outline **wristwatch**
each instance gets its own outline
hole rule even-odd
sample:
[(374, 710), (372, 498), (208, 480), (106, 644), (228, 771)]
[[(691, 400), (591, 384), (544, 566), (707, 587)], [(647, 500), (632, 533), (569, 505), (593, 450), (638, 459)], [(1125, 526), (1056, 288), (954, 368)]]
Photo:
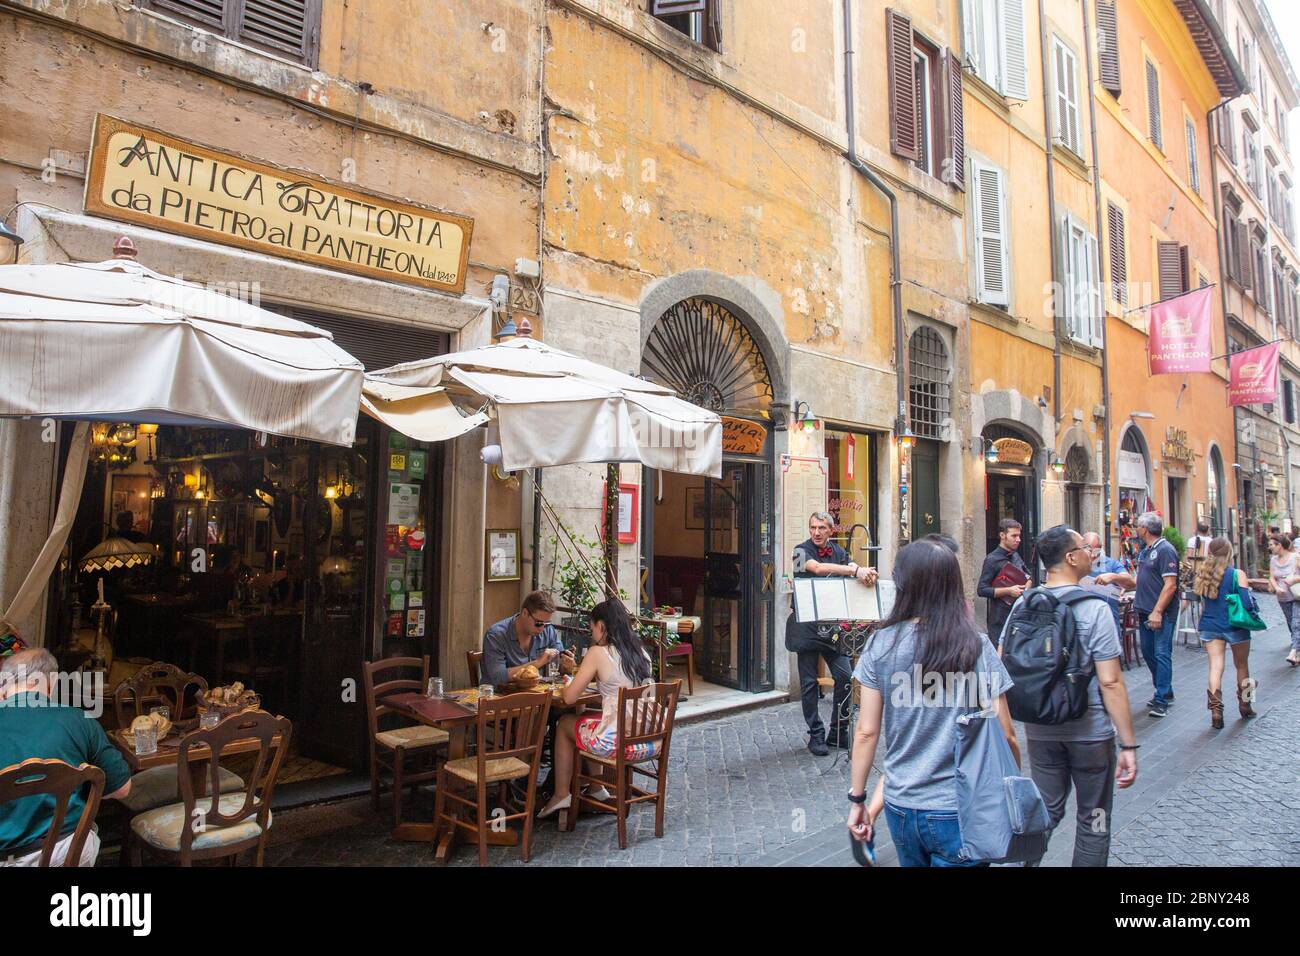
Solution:
[(863, 804), (867, 801), (867, 797), (865, 791), (859, 795), (854, 795), (851, 791), (846, 795), (849, 801), (856, 804)]
[(1120, 743), (1118, 745), (1119, 749), (1124, 750), (1135, 750), (1139, 749), (1139, 745), (1135, 743), (1133, 744), (1126, 744)]

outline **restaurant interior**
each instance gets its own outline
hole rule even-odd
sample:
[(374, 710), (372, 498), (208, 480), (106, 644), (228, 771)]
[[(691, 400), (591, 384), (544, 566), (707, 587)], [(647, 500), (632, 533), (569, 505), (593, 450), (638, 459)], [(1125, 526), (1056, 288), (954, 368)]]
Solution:
[(151, 661), (165, 661), (204, 677), (212, 687), (240, 682), (259, 693), (263, 708), (294, 721), (293, 746), (279, 778), (287, 785), (366, 769), (367, 731), (364, 705), (358, 702), (362, 662), (374, 656), (437, 654), (438, 578), (433, 571), (442, 453), (438, 444), (420, 444), (362, 415), (353, 448), (271, 436), (240, 429), (94, 423), (90, 467), (68, 546), (51, 583), (46, 646), (54, 648), (64, 667), (105, 668), (109, 692)]

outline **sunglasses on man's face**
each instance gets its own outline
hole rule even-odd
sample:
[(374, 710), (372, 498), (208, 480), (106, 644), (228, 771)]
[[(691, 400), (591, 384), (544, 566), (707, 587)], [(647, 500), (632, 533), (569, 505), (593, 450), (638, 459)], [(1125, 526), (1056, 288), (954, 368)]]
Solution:
[(542, 621), (533, 616), (534, 615), (530, 612), (525, 611), (526, 616), (528, 617), (534, 630), (543, 628), (549, 624), (549, 621)]

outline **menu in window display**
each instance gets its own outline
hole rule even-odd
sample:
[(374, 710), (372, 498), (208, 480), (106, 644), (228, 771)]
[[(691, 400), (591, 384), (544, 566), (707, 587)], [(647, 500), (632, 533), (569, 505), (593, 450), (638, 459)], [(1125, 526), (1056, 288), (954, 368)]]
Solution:
[(409, 454), (406, 465), (408, 476), (411, 480), (424, 480), (427, 470), (427, 452), (420, 450), (412, 450)]
[(386, 590), (391, 596), (405, 591), (406, 563), (405, 558), (393, 559), (389, 558), (386, 563)]
[(426, 611), (422, 609), (416, 610), (407, 610), (407, 630), (406, 632), (408, 637), (423, 637), (425, 630)]

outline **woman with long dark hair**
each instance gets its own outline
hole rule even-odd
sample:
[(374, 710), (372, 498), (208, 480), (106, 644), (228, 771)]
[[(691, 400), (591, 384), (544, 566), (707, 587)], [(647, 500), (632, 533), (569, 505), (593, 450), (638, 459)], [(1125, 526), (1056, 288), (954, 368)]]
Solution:
[(1200, 638), (1207, 651), (1208, 669), (1207, 708), (1211, 714), (1212, 729), (1222, 729), (1224, 708), (1221, 686), (1225, 665), (1225, 647), (1230, 647), (1237, 679), (1237, 699), (1242, 719), (1256, 716), (1252, 706), (1255, 685), (1249, 674), (1248, 662), (1251, 637), (1251, 631), (1232, 627), (1229, 617), (1228, 596), (1240, 592), (1250, 593), (1246, 572), (1234, 567), (1232, 543), (1225, 537), (1216, 537), (1210, 543), (1207, 557), (1200, 564), (1195, 575), (1194, 588), (1203, 601), (1198, 629)]
[(967, 605), (957, 557), (941, 543), (921, 539), (899, 550), (894, 564), (895, 602), (892, 612), (861, 654), (855, 676), (861, 685), (861, 706), (852, 750), (852, 780), (848, 826), (855, 839), (870, 840), (879, 806), (866, 807), (865, 788), (883, 725), (886, 738), (883, 810), (902, 866), (975, 866), (961, 857), (962, 838), (957, 813), (954, 749), (958, 717), (974, 708), (993, 708), (1018, 764), (1021, 756), (1003, 695), (1012, 683), (991, 642), (979, 630)]
[[(652, 673), (650, 660), (640, 639), (633, 628), (627, 611), (620, 600), (608, 600), (596, 605), (591, 612), (591, 643), (572, 681), (562, 692), (563, 701), (569, 705), (575, 704), (591, 683), (596, 681), (602, 698), (601, 716), (565, 715), (558, 723), (555, 735), (554, 769), (555, 791), (553, 797), (537, 814), (540, 819), (570, 807), (572, 799), (570, 790), (575, 751), (579, 749), (604, 757), (613, 756), (616, 744), (618, 691), (624, 687), (636, 687), (650, 682)], [(599, 792), (592, 795), (599, 799), (606, 799), (608, 794)], [(652, 750), (636, 755), (642, 757), (654, 756)]]

